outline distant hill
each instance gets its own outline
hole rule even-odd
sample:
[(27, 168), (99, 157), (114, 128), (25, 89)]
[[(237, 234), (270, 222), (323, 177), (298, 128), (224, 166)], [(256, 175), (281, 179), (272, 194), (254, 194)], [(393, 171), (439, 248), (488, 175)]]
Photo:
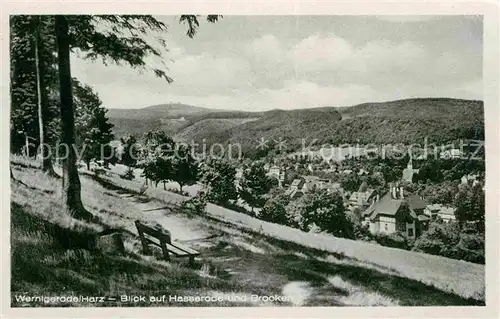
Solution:
[(167, 104), (160, 104), (137, 109), (108, 109), (108, 116), (111, 123), (115, 125), (114, 132), (118, 138), (128, 134), (132, 134), (137, 136), (141, 136), (146, 132), (153, 130), (160, 129), (165, 131), (173, 135), (181, 128), (190, 123), (185, 119), (193, 117), (197, 118), (213, 112), (223, 112), (222, 110), (205, 108), (179, 103), (171, 103)]
[(209, 145), (216, 143), (239, 143), (245, 151), (254, 151), (260, 138), (267, 140), (269, 145), (284, 138), (288, 150), (297, 150), (304, 140), (307, 145), (316, 139), (316, 144), (371, 143), (381, 144), (412, 143), (422, 143), (426, 136), (429, 142), (442, 143), (459, 139), (484, 139), (483, 101), (442, 98), (417, 98), (378, 103), (366, 103), (348, 107), (323, 107), (293, 110), (273, 110), (265, 112), (246, 112), (214, 110), (188, 106), (183, 110), (181, 104), (148, 107), (140, 110), (140, 114), (125, 119), (123, 114), (117, 117), (110, 113), (111, 122), (116, 123), (115, 131), (118, 136), (124, 132), (134, 132), (137, 136), (152, 129), (162, 129), (175, 136), (177, 140), (200, 143), (204, 140)]
[(144, 119), (150, 119), (154, 118), (158, 119), (163, 118), (176, 118), (190, 116), (197, 116), (214, 112), (220, 112), (223, 110), (205, 108), (179, 103), (170, 103), (168, 104), (160, 104), (137, 109), (109, 109), (108, 114), (109, 118)]

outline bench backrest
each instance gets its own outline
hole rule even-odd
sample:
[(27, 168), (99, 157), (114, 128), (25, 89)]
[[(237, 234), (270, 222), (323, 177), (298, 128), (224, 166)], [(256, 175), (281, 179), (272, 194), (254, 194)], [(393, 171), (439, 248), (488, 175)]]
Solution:
[(143, 237), (143, 234), (147, 234), (158, 239), (162, 242), (171, 243), (171, 238), (169, 234), (166, 234), (158, 230), (143, 224), (139, 221), (134, 221), (140, 236)]

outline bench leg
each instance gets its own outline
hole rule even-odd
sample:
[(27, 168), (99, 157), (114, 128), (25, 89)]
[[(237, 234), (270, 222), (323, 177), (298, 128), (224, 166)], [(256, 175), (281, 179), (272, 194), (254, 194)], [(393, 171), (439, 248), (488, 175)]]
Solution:
[(143, 254), (147, 255), (151, 255), (149, 254), (151, 253), (148, 241), (142, 237), (141, 236), (141, 241), (143, 248)]
[(170, 258), (169, 253), (165, 244), (165, 242), (162, 242), (161, 245), (161, 247), (163, 255), (165, 261), (170, 261)]

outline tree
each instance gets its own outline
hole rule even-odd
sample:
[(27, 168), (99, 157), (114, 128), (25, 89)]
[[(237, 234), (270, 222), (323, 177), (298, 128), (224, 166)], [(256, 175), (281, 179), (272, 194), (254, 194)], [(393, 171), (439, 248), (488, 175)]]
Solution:
[(287, 205), (290, 203), (288, 195), (283, 194), (278, 195), (278, 196), (268, 199), (262, 209), (259, 213), (259, 218), (266, 221), (283, 225), (288, 225), (292, 224), (291, 221), (291, 216), (287, 212)]
[(301, 211), (301, 228), (308, 231), (313, 224), (325, 231), (337, 237), (352, 238), (354, 237), (353, 223), (346, 217), (342, 196), (337, 192), (329, 193), (325, 190), (317, 190), (319, 191), (312, 192), (303, 197)]
[[(34, 16), (35, 24), (34, 41), (36, 70), (37, 88), (38, 117), (39, 127), (39, 136), (40, 154), (42, 158), (42, 170), (52, 176), (58, 176), (53, 169), (48, 142), (49, 142), (49, 131), (50, 115), (49, 104), (47, 76), (47, 63), (53, 59), (47, 61), (44, 56), (44, 51), (47, 51), (42, 44), (51, 42), (49, 36), (42, 36), (42, 34), (47, 35), (47, 27), (52, 26), (52, 22), (42, 16)], [(53, 45), (49, 54), (52, 58)]]
[(120, 163), (129, 167), (136, 166), (139, 155), (139, 151), (137, 147), (137, 140), (135, 136), (131, 135), (128, 135), (120, 138), (120, 143), (122, 147), (120, 154)]
[(113, 155), (113, 150), (109, 144), (114, 138), (112, 131), (113, 125), (106, 116), (107, 110), (102, 107), (102, 102), (99, 97), (90, 86), (81, 83), (75, 79), (73, 81), (73, 90), (75, 98), (75, 110), (77, 120), (75, 124), (76, 142), (76, 146), (79, 147), (80, 151), (88, 169), (90, 169), (90, 160), (104, 159), (106, 163), (110, 160)]
[(156, 130), (158, 131), (152, 131), (145, 134), (143, 140), (142, 147), (140, 151), (138, 164), (143, 170), (143, 175), (145, 178), (155, 182), (157, 186), (160, 181), (165, 182), (170, 179), (172, 170), (170, 158), (175, 150), (175, 143), (172, 138), (162, 131)]
[(445, 181), (442, 183), (436, 184), (426, 185), (421, 194), (428, 202), (440, 204), (450, 206), (454, 204), (454, 199), (459, 190), (458, 186), (458, 182), (452, 181)]
[(484, 232), (485, 226), (485, 196), (481, 183), (474, 186), (468, 185), (461, 185), (460, 189), (455, 198), (454, 205), (456, 207), (455, 216), (461, 229), (463, 229), (464, 225), (468, 223), (474, 224), (478, 232)]
[(11, 15), (10, 20), (10, 43), (11, 79), (10, 83), (11, 103), (11, 152), (16, 153), (20, 152), (25, 145), (25, 141), (28, 137), (35, 144), (30, 145), (29, 153), (34, 154), (38, 148), (42, 153), (42, 168), (45, 172), (55, 176), (53, 172), (49, 147), (40, 148), (40, 145), (52, 145), (55, 137), (55, 120), (58, 113), (56, 100), (57, 96), (53, 94), (56, 82), (55, 53), (55, 40), (53, 32), (53, 20), (48, 16)]
[(266, 174), (263, 162), (255, 162), (250, 165), (250, 167), (244, 170), (242, 179), (240, 180), (239, 194), (242, 199), (251, 206), (252, 213), (254, 208), (260, 208), (264, 205), (265, 201), (265, 195), (269, 192), (272, 187), (271, 180)]
[(435, 183), (441, 182), (443, 179), (443, 174), (441, 170), (440, 164), (438, 160), (432, 160), (423, 164), (418, 173), (414, 175), (413, 180), (413, 182), (417, 182), (420, 181), (425, 183), (428, 181)]
[(340, 182), (342, 187), (347, 191), (352, 191), (350, 192), (356, 191), (358, 190), (362, 183), (362, 181), (360, 177), (356, 174), (354, 173), (350, 173), (352, 174), (345, 174), (341, 175), (341, 179)]
[(194, 158), (191, 149), (187, 146), (183, 144), (178, 144), (175, 149), (175, 151), (167, 160), (171, 169), (168, 179), (177, 182), (179, 185), (181, 193), (183, 190), (183, 186), (188, 185), (192, 185), (197, 182), (198, 172), (198, 164)]
[[(142, 36), (151, 31), (166, 32), (166, 25), (151, 16), (137, 15), (79, 15), (71, 16), (57, 15), (55, 19), (56, 38), (58, 55), (61, 121), (61, 141), (69, 147), (69, 153), (63, 162), (63, 193), (65, 206), (72, 216), (87, 219), (92, 218), (91, 214), (84, 209), (81, 199), (81, 187), (78, 175), (75, 152), (72, 146), (75, 142), (74, 129), (74, 116), (71, 73), (70, 68), (70, 52), (71, 48), (77, 48), (83, 53), (85, 58), (94, 59), (101, 58), (105, 61), (110, 60), (117, 63), (126, 62), (133, 67), (146, 68), (145, 58), (150, 55), (161, 57), (161, 52), (146, 42)], [(190, 15), (181, 17), (181, 22), (186, 21), (189, 26), (188, 36), (193, 37), (199, 25), (197, 16)], [(155, 75), (164, 79), (168, 82), (173, 81), (166, 73), (166, 71), (158, 68), (151, 68)], [(100, 31), (96, 25), (100, 22), (107, 22), (112, 32)], [(210, 22), (215, 22), (220, 17), (216, 15), (211, 15), (206, 18)], [(160, 43), (165, 47), (165, 42), (161, 39)]]
[(238, 195), (235, 183), (236, 173), (236, 168), (223, 158), (208, 158), (201, 167), (200, 176), (200, 181), (208, 187), (207, 198), (208, 200), (217, 204), (225, 205), (231, 200), (236, 200)]

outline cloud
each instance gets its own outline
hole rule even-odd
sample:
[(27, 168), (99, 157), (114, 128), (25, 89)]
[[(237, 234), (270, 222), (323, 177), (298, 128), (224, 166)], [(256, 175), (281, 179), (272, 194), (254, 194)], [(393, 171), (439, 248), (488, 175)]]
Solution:
[(315, 34), (304, 39), (293, 47), (290, 52), (290, 57), (294, 64), (302, 67), (306, 66), (311, 69), (315, 69), (323, 67), (335, 67), (340, 65), (353, 54), (353, 49), (349, 43), (345, 39), (332, 35), (322, 37), (321, 35)]
[[(443, 96), (482, 99), (481, 58), (476, 51), (458, 49), (448, 44), (432, 43), (422, 37), (405, 36), (368, 38), (353, 31), (353, 38), (341, 28), (335, 29), (335, 33), (324, 27), (316, 27), (286, 36), (267, 28), (265, 34), (257, 34), (252, 38), (239, 38), (233, 35), (230, 49), (220, 44), (228, 39), (210, 39), (203, 42), (182, 42), (184, 38), (175, 39), (178, 43), (169, 41), (169, 51), (165, 53), (163, 59), (148, 59), (149, 64), (155, 66), (165, 65), (174, 81), (171, 85), (147, 72), (141, 73), (126, 66), (103, 66), (100, 62), (93, 63), (72, 57), (72, 70), (79, 79), (95, 87), (104, 102), (105, 106), (133, 108), (162, 103), (179, 102), (215, 108), (253, 110), (306, 108), (310, 107), (351, 105), (371, 101), (381, 101), (422, 96)], [(438, 18), (431, 16), (390, 16), (389, 20), (396, 21)], [(404, 25), (392, 26), (378, 22), (372, 18), (365, 21), (391, 29), (403, 30)], [(412, 24), (414, 29), (420, 26)]]
[(291, 58), (295, 66), (299, 68), (301, 72), (305, 73), (310, 72), (316, 72), (320, 70), (336, 70), (346, 72), (362, 73), (366, 76), (367, 72), (381, 74), (391, 72), (403, 72), (412, 69), (426, 59), (426, 53), (423, 48), (410, 42), (397, 43), (381, 40), (371, 41), (360, 47), (354, 47), (345, 39), (332, 35), (325, 37), (314, 35), (303, 40), (293, 47), (291, 54)]
[(253, 78), (251, 68), (247, 60), (239, 57), (233, 57), (217, 56), (207, 53), (203, 53), (198, 55), (187, 55), (180, 58), (170, 65), (170, 73), (174, 80), (173, 87), (193, 88), (193, 91), (198, 90), (200, 95), (204, 89), (218, 90), (236, 89), (243, 86), (247, 86), (251, 85)]
[(279, 39), (275, 36), (271, 34), (267, 34), (255, 39), (245, 46), (244, 50), (247, 56), (251, 58), (254, 58), (260, 62), (266, 61), (273, 62), (277, 62), (281, 61), (284, 57), (285, 50)]

